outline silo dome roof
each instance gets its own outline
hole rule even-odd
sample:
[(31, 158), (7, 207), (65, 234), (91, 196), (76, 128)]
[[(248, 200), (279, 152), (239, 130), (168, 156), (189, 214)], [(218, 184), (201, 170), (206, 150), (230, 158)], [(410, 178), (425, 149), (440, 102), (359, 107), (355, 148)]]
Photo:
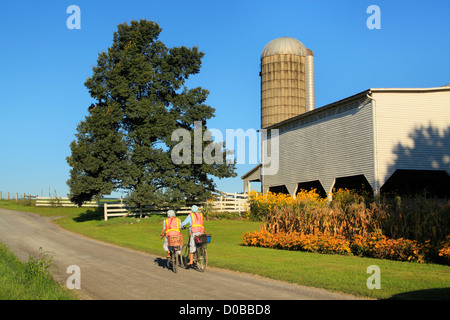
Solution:
[(282, 37), (273, 40), (268, 43), (264, 48), (261, 55), (261, 59), (268, 56), (280, 54), (291, 54), (295, 55), (306, 56), (306, 48), (299, 40), (289, 37)]

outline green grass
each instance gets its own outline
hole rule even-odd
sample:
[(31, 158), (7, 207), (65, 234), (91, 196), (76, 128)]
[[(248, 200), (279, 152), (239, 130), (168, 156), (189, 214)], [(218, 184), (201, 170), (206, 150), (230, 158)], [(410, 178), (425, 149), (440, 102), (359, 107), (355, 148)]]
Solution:
[[(209, 266), (256, 274), (270, 278), (315, 287), (357, 295), (363, 297), (381, 299), (393, 298), (450, 299), (450, 267), (436, 264), (423, 264), (337, 255), (331, 255), (240, 246), (242, 234), (247, 231), (257, 230), (261, 224), (245, 220), (219, 220), (205, 222), (206, 232), (212, 234), (212, 241), (208, 246)], [(154, 216), (145, 219), (127, 218), (112, 218), (104, 222), (102, 212), (93, 209), (71, 208), (39, 208), (14, 205), (8, 207), (14, 210), (37, 212), (47, 216), (62, 216), (54, 222), (65, 228), (84, 235), (118, 245), (162, 256), (164, 255), (160, 235), (163, 216)], [(370, 265), (378, 265), (381, 271), (381, 289), (369, 290), (366, 285), (367, 278), (371, 275), (365, 272)], [(183, 234), (187, 242), (188, 231), (184, 229)], [(5, 201), (0, 201), (0, 206), (6, 208)]]
[(76, 299), (75, 295), (62, 287), (56, 282), (52, 278), (49, 274), (46, 267), (50, 261), (46, 258), (42, 257), (38, 258), (30, 258), (27, 263), (23, 263), (16, 258), (13, 253), (8, 250), (5, 245), (0, 243), (0, 300), (69, 300)]

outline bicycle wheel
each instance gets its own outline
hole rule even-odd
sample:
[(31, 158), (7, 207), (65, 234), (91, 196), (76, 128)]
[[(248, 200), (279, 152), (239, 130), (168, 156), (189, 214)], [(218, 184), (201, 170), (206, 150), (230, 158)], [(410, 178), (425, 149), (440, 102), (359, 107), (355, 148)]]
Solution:
[(208, 258), (207, 257), (207, 253), (206, 246), (199, 246), (198, 248), (197, 246), (196, 254), (197, 258), (196, 260), (197, 270), (201, 272), (204, 272), (207, 266), (207, 262)]
[(178, 257), (179, 255), (177, 251), (173, 250), (172, 252), (171, 261), (172, 267), (172, 271), (175, 273), (177, 273)]
[(181, 263), (182, 267), (186, 269), (188, 267), (187, 264), (189, 261), (189, 254), (190, 254), (189, 250), (189, 246), (188, 244), (184, 244), (182, 247), (180, 259), (181, 259)]
[(169, 269), (171, 269), (172, 257), (172, 252), (170, 252), (170, 256), (168, 257), (166, 261), (166, 265), (167, 269), (171, 270)]

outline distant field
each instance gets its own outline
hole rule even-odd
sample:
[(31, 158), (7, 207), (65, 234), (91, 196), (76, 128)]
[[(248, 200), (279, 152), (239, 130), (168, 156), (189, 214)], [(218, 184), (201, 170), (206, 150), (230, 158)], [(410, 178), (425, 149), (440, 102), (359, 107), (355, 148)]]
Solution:
[[(381, 299), (391, 298), (450, 299), (450, 266), (412, 263), (348, 256), (319, 254), (303, 252), (278, 250), (254, 247), (245, 247), (240, 245), (243, 232), (257, 230), (261, 224), (245, 220), (217, 220), (204, 222), (208, 233), (212, 234), (212, 242), (208, 245), (209, 261), (210, 266), (257, 274), (270, 278), (357, 295), (363, 297)], [(56, 208), (25, 206), (19, 205), (14, 202), (0, 201), (0, 207), (15, 210), (34, 212), (47, 216), (62, 216), (54, 222), (65, 228), (84, 235), (104, 241), (158, 255), (164, 255), (160, 234), (163, 216), (152, 216), (148, 218), (114, 218), (104, 221), (101, 210), (81, 208)], [(366, 272), (369, 265), (378, 265), (381, 271), (381, 289), (368, 290), (366, 283), (369, 276)], [(189, 232), (184, 229), (185, 243)]]

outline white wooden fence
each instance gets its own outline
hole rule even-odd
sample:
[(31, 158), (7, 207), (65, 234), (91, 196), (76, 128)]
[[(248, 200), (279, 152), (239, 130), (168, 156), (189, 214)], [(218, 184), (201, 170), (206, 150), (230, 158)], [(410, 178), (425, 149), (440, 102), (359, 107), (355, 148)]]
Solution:
[[(66, 197), (44, 197), (36, 196), (36, 206), (55, 206), (72, 207), (76, 207), (77, 205), (73, 203)], [(98, 202), (94, 201), (90, 201), (83, 204), (83, 207), (96, 207), (103, 206)]]
[[(104, 220), (106, 220), (110, 217), (118, 216), (139, 215), (150, 213), (158, 213), (162, 214), (166, 213), (169, 208), (158, 208), (147, 206), (141, 208), (131, 207), (129, 206), (120, 199), (103, 199), (102, 203), (93, 201), (84, 203), (82, 207), (103, 207), (104, 211)], [(221, 212), (237, 212), (241, 213), (248, 210), (248, 198), (246, 194), (230, 193), (220, 192), (213, 195), (212, 201), (208, 201), (205, 205), (211, 206), (212, 211)], [(66, 197), (36, 197), (36, 206), (51, 206), (76, 207), (77, 205), (73, 203)], [(190, 213), (190, 207), (186, 207), (175, 210), (177, 214), (186, 214)], [(105, 202), (105, 200), (115, 200), (115, 202)], [(198, 206), (202, 209), (202, 204)]]
[[(19, 194), (17, 191), (14, 198), (14, 193), (6, 192), (5, 191), (4, 195), (2, 191), (0, 191), (0, 200), (7, 200), (9, 201), (14, 200), (18, 203), (19, 199), (25, 200), (27, 199), (31, 200), (32, 199), (36, 199), (37, 196), (29, 194), (23, 193), (23, 197), (21, 199), (22, 194)], [(2, 197), (5, 196), (5, 198)]]
[(229, 193), (221, 192), (215, 195), (212, 202), (212, 210), (219, 212), (240, 212), (238, 213), (244, 212), (248, 210), (248, 198), (247, 194)]
[[(211, 205), (211, 209), (218, 212), (244, 212), (248, 210), (248, 198), (246, 194), (228, 193), (220, 192), (219, 194), (215, 194), (212, 201), (207, 203), (207, 205)], [(104, 213), (104, 221), (108, 220), (108, 217), (135, 215), (141, 215), (145, 213), (154, 213), (165, 214), (169, 208), (157, 208), (149, 206), (141, 207), (143, 208), (130, 207), (123, 203), (103, 203)], [(190, 207), (183, 207), (175, 210), (177, 214), (190, 214)], [(202, 208), (201, 204), (199, 207)]]

